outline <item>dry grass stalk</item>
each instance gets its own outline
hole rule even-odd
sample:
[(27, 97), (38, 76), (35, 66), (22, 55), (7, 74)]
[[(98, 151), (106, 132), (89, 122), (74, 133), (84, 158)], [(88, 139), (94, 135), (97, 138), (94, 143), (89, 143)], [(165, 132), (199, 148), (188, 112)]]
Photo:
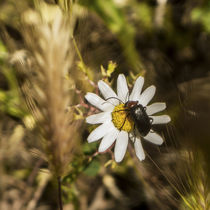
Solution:
[(44, 141), (44, 151), (47, 155), (50, 168), (57, 177), (63, 176), (66, 172), (73, 153), (76, 131), (76, 126), (72, 119), (74, 114), (67, 112), (67, 108), (72, 102), (72, 96), (69, 92), (68, 80), (65, 78), (69, 72), (72, 62), (73, 55), (70, 39), (71, 28), (69, 20), (65, 17), (57, 6), (48, 6), (45, 4), (40, 4), (39, 10), (35, 12), (31, 10), (26, 12), (23, 16), (23, 28), (22, 33), (26, 43), (27, 51), (31, 55), (32, 64), (25, 75), (27, 83), (26, 87), (24, 86), (25, 97), (29, 108), (37, 121), (41, 132), (41, 137)]
[(202, 210), (202, 209), (206, 210), (210, 208), (210, 185), (208, 177), (208, 175), (206, 172), (206, 164), (203, 157), (202, 153), (198, 150), (190, 152), (188, 151), (185, 155), (187, 162), (187, 166), (184, 167), (188, 170), (186, 170), (187, 184), (188, 184), (189, 192), (186, 196), (184, 196), (182, 209), (195, 209)]

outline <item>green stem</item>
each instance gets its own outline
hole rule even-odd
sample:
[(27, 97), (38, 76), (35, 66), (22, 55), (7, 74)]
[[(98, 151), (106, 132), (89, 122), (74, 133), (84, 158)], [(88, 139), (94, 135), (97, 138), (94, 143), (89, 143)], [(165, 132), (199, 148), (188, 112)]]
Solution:
[(85, 65), (85, 64), (82, 57), (77, 44), (75, 39), (73, 35), (72, 34), (72, 38), (74, 46), (76, 50), (76, 52), (79, 58), (83, 65)]

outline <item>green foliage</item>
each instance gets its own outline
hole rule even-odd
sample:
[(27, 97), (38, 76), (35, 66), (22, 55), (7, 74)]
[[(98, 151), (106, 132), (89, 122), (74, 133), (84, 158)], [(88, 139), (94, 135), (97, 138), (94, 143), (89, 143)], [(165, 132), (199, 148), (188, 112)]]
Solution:
[(82, 148), (82, 151), (84, 155), (78, 154), (80, 155), (75, 156), (74, 160), (71, 163), (71, 170), (69, 174), (65, 176), (62, 182), (63, 183), (62, 188), (64, 194), (63, 198), (65, 203), (69, 203), (70, 202), (74, 204), (75, 209), (79, 209), (79, 204), (77, 192), (77, 188), (76, 188), (75, 184), (81, 174), (82, 174), (86, 175), (90, 177), (94, 177), (97, 176), (101, 165), (99, 160), (96, 158), (92, 159), (94, 158), (90, 155), (93, 155), (97, 148), (97, 143), (93, 143), (91, 144), (85, 143)]
[(133, 7), (136, 12), (137, 16), (137, 18), (141, 24), (141, 26), (145, 28), (146, 29), (151, 30), (153, 26), (152, 18), (153, 16), (153, 12), (154, 12), (150, 6), (148, 4), (144, 3), (138, 3), (134, 2)]
[(0, 61), (1, 67), (0, 65), (1, 71), (1, 72), (4, 76), (6, 80), (6, 82), (9, 88), (8, 90), (0, 89), (0, 110), (3, 112), (15, 117), (19, 118), (23, 118), (27, 113), (23, 106), (21, 105), (21, 101), (20, 96), (18, 90), (18, 85), (15, 73), (12, 68), (9, 68), (6, 60), (8, 56), (8, 53), (5, 45), (0, 41)]
[(114, 64), (111, 60), (108, 65), (107, 71), (101, 64), (101, 72), (103, 77), (105, 77), (110, 78), (112, 74), (116, 69), (117, 66), (115, 62)]
[[(24, 37), (16, 35), (22, 34), (23, 28), (19, 25), (24, 10), (40, 9), (46, 20), (58, 19), (54, 9), (47, 10), (48, 4), (57, 9), (61, 6), (62, 12), (74, 19), (76, 23), (72, 28), (70, 35), (71, 48), (67, 49), (72, 55), (72, 65), (65, 77), (69, 82), (68, 87), (74, 96), (67, 106), (67, 113), (73, 113), (73, 121), (83, 124), (78, 131), (79, 138), (73, 138), (76, 146), (75, 153), (69, 166), (71, 170), (62, 180), (63, 199), (65, 203), (71, 203), (74, 209), (79, 209), (85, 202), (86, 206), (82, 209), (90, 209), (95, 199), (101, 199), (100, 204), (109, 204), (104, 209), (114, 208), (123, 209), (130, 209), (137, 208), (142, 205), (140, 197), (150, 197), (142, 201), (152, 209), (204, 209), (209, 207), (202, 192), (209, 192), (206, 183), (202, 184), (200, 172), (208, 175), (207, 171), (197, 168), (194, 173), (188, 173), (197, 180), (184, 177), (178, 177), (177, 183), (168, 185), (173, 176), (168, 176), (168, 180), (164, 180), (165, 174), (172, 168), (173, 175), (181, 174), (187, 167), (180, 173), (179, 168), (175, 166), (177, 152), (172, 144), (178, 144), (180, 148), (185, 147), (187, 151), (191, 146), (197, 149), (199, 142), (205, 139), (203, 143), (206, 153), (206, 160), (209, 160), (208, 142), (209, 138), (199, 127), (208, 127), (209, 105), (209, 60), (210, 7), (209, 1), (167, 1), (135, 0), (56, 0), (43, 1), (37, 0), (25, 0), (21, 1), (9, 0), (0, 2), (0, 29), (5, 29), (0, 37), (0, 79), (1, 83), (0, 96), (0, 114), (10, 120), (2, 120), (0, 128), (8, 128), (8, 133), (16, 133), (11, 128), (14, 124), (20, 124), (19, 120), (14, 122), (13, 118), (23, 119), (25, 125), (34, 124), (34, 118), (25, 111), (18, 89), (19, 84), (12, 67), (8, 64), (8, 60), (14, 51), (25, 48)], [(173, 121), (172, 127), (160, 128), (167, 142), (156, 152), (148, 143), (148, 155), (145, 161), (140, 163), (134, 162), (135, 152), (132, 147), (128, 147), (130, 153), (121, 164), (117, 164), (109, 155), (97, 154), (99, 142), (87, 143), (87, 135), (97, 126), (86, 126), (84, 118), (90, 114), (94, 114), (96, 110), (85, 102), (84, 95), (88, 92), (98, 93), (96, 80), (101, 79), (111, 83), (118, 72), (126, 73), (130, 88), (139, 75), (146, 76), (145, 81), (146, 85), (155, 84), (158, 89), (158, 100), (167, 102), (169, 113)], [(57, 208), (53, 202), (55, 194), (44, 185), (39, 189), (41, 183), (47, 183), (49, 172), (41, 175), (37, 172), (39, 167), (33, 165), (34, 161), (29, 159), (31, 147), (36, 147), (39, 136), (28, 135), (30, 127), (25, 126), (20, 140), (15, 134), (12, 141), (7, 135), (2, 134), (0, 142), (1, 149), (0, 158), (0, 186), (4, 187), (0, 194), (6, 194), (8, 203), (22, 203), (22, 208), (27, 208), (27, 202), (34, 201), (37, 193), (44, 194), (43, 199), (36, 200), (38, 209), (41, 202), (49, 204), (49, 209)], [(160, 177), (154, 169), (149, 158), (150, 154), (163, 169)], [(196, 97), (189, 109), (184, 103), (193, 93)], [(99, 190), (99, 194), (87, 195), (92, 189), (91, 179)], [(183, 83), (190, 83), (186, 92), (186, 97), (182, 97), (181, 89)], [(169, 201), (176, 193), (179, 197), (175, 205)], [(12, 201), (15, 190), (21, 195), (16, 201)], [(190, 84), (194, 79), (203, 81), (198, 85)], [(8, 167), (10, 175), (5, 183), (4, 178), (8, 170), (3, 170)], [(179, 185), (187, 187), (187, 192), (179, 191)], [(106, 175), (112, 177), (111, 182), (105, 182)], [(162, 21), (159, 26), (157, 20), (162, 14)], [(132, 189), (127, 189), (128, 183), (132, 181)], [(197, 95), (191, 89), (192, 85), (196, 87)], [(33, 60), (29, 56), (28, 61), (33, 67)], [(23, 191), (33, 193), (22, 196)], [(88, 36), (88, 41), (84, 40), (84, 47), (82, 38)], [(62, 42), (61, 48), (67, 46), (66, 42)], [(58, 129), (58, 131), (72, 133), (67, 130)], [(16, 160), (12, 166), (10, 158)], [(54, 40), (59, 41), (61, 33)], [(12, 151), (6, 143), (12, 145)], [(30, 166), (25, 167), (25, 160)], [(197, 160), (198, 167), (202, 161)], [(189, 162), (188, 166), (192, 167), (193, 163)], [(206, 94), (208, 99), (201, 98)], [(56, 59), (59, 52), (55, 51)], [(196, 125), (191, 125), (194, 119)], [(16, 164), (20, 159), (22, 164)], [(206, 104), (207, 110), (202, 108)], [(191, 142), (194, 137), (196, 143)], [(21, 200), (26, 196), (28, 200)], [(189, 122), (184, 120), (189, 117)], [(193, 133), (192, 138), (188, 133)], [(194, 188), (188, 187), (189, 183)], [(95, 23), (97, 25), (92, 32)], [(138, 183), (144, 183), (139, 187)], [(47, 167), (45, 164), (40, 167)], [(36, 66), (34, 70), (36, 76)], [(204, 89), (199, 88), (204, 85)], [(103, 159), (98, 157), (103, 155)], [(205, 117), (201, 118), (202, 113)], [(180, 110), (184, 109), (184, 113)]]
[(104, 22), (110, 30), (112, 32), (116, 35), (123, 49), (124, 54), (130, 66), (132, 66), (133, 70), (137, 72), (142, 71), (143, 69), (143, 64), (142, 64), (139, 56), (135, 47), (134, 38), (135, 40), (135, 28), (128, 22), (124, 13), (123, 10), (116, 6), (116, 5), (113, 0), (108, 0), (104, 1), (98, 0), (80, 0), (79, 3), (85, 6), (89, 9), (95, 12)]
[(95, 159), (94, 158), (86, 168), (84, 171), (84, 175), (85, 174), (89, 176), (96, 176), (98, 174), (100, 167), (100, 162), (97, 160)]
[(0, 39), (0, 60), (1, 64), (2, 64), (4, 60), (7, 56), (8, 55), (6, 47)]
[(202, 24), (205, 30), (209, 33), (210, 33), (210, 4), (206, 6), (201, 8), (197, 8), (193, 9), (191, 15), (192, 21), (197, 22)]
[(96, 176), (99, 170), (100, 166), (100, 164), (98, 160), (97, 159), (93, 159), (92, 155), (96, 152), (98, 145), (98, 143), (97, 142), (89, 144), (90, 143), (84, 143), (82, 147), (82, 151), (84, 155), (79, 154), (75, 156), (75, 158), (71, 163), (71, 171), (68, 175), (67, 174), (63, 180), (63, 182), (65, 182), (71, 184), (76, 180), (81, 173), (82, 172), (83, 172), (87, 175), (94, 176)]
[(72, 184), (73, 185), (69, 186), (62, 185), (62, 190), (64, 194), (63, 199), (64, 203), (72, 203), (73, 205), (75, 210), (78, 210), (79, 209), (79, 205), (78, 194), (76, 193), (77, 191), (74, 185)]
[(96, 151), (98, 144), (97, 142), (94, 142), (90, 144), (86, 142), (86, 143), (83, 144), (83, 151), (85, 155), (89, 155), (93, 153), (95, 151)]

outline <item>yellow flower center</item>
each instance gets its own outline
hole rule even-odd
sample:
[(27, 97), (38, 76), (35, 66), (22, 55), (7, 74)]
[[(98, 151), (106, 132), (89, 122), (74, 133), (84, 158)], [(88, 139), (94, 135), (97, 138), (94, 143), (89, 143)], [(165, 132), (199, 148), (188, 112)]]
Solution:
[(115, 107), (112, 113), (112, 121), (115, 126), (118, 130), (123, 130), (129, 132), (133, 129), (134, 125), (134, 123), (132, 119), (131, 119), (129, 114), (128, 116), (128, 111), (126, 110), (127, 108), (123, 105), (125, 104), (121, 104), (116, 106)]

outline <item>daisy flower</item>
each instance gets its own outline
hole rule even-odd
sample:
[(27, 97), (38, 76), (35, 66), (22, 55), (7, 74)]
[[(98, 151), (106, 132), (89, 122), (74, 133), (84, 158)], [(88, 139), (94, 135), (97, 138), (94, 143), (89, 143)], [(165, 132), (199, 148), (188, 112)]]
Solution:
[[(101, 124), (91, 132), (87, 139), (89, 143), (101, 140), (98, 151), (103, 153), (114, 145), (114, 156), (116, 162), (121, 162), (125, 155), (129, 140), (129, 138), (134, 145), (135, 152), (140, 161), (145, 160), (145, 154), (141, 143), (141, 139), (144, 139), (154, 144), (159, 145), (163, 144), (163, 138), (151, 129), (153, 124), (164, 124), (170, 122), (171, 118), (167, 115), (154, 116), (152, 115), (163, 110), (166, 108), (166, 104), (160, 102), (149, 105), (148, 104), (154, 96), (156, 89), (153, 85), (147, 88), (141, 93), (144, 82), (144, 78), (140, 76), (137, 79), (130, 95), (129, 92), (125, 76), (120, 74), (117, 80), (117, 95), (105, 82), (101, 80), (98, 83), (98, 87), (104, 99), (93, 93), (87, 93), (85, 96), (88, 102), (97, 108), (102, 111), (102, 112), (86, 117), (86, 122), (90, 124)], [(133, 113), (131, 110), (133, 107)], [(139, 122), (138, 125), (135, 123)]]

